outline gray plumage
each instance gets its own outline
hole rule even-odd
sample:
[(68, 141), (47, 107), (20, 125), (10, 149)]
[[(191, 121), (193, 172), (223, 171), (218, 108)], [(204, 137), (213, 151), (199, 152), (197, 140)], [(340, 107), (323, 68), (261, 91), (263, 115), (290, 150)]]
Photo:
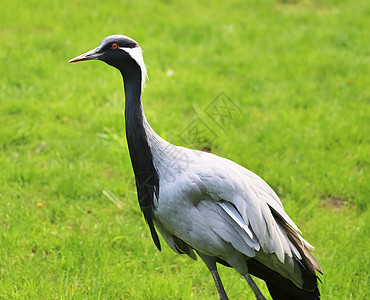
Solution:
[(127, 138), (137, 186), (139, 203), (149, 227), (156, 246), (160, 249), (160, 244), (155, 227), (172, 250), (180, 254), (186, 254), (193, 259), (197, 259), (196, 253), (201, 257), (211, 272), (221, 299), (228, 299), (217, 271), (216, 262), (233, 268), (245, 277), (257, 299), (265, 299), (249, 275), (249, 273), (265, 280), (273, 299), (320, 299), (316, 271), (322, 272), (320, 265), (310, 251), (314, 248), (301, 237), (301, 233), (298, 228), (286, 213), (281, 202), (275, 192), (259, 176), (230, 160), (208, 153), (172, 145), (157, 135), (146, 120), (141, 102), (141, 92), (147, 75), (141, 49), (135, 41), (125, 36), (116, 35), (105, 38), (97, 48), (73, 59), (69, 62), (95, 59), (102, 60), (120, 70), (124, 80), (126, 101), (125, 109)]

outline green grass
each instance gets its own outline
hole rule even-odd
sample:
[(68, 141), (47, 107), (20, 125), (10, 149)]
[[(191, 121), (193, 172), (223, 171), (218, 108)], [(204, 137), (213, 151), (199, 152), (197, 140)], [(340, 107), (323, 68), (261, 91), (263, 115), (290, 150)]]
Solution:
[[(68, 59), (93, 48), (108, 34), (122, 33), (135, 38), (142, 46), (150, 77), (143, 98), (147, 116), (153, 128), (163, 137), (176, 144), (189, 145), (180, 137), (184, 129), (197, 115), (213, 130), (206, 132), (206, 140), (195, 145), (199, 148), (210, 147), (214, 153), (230, 158), (257, 173), (277, 191), (290, 215), (316, 249), (315, 253), (324, 270), (321, 287), (322, 299), (366, 299), (369, 285), (370, 256), (368, 203), (370, 194), (369, 186), (370, 78), (369, 54), (370, 4), (366, 1), (277, 1), (161, 1), (108, 1), (90, 3), (81, 1), (1, 1), (0, 9), (0, 299), (218, 299), (210, 274), (203, 264), (175, 254), (162, 242), (164, 251), (158, 252), (152, 242), (137, 203), (131, 167), (124, 134), (122, 81), (118, 72), (102, 63), (67, 64)], [(204, 112), (206, 108), (221, 91), (241, 107), (242, 115), (229, 118), (222, 129)], [(247, 284), (235, 271), (221, 267), (220, 272), (230, 299), (254, 299)], [(174, 76), (166, 76), (170, 69)]]

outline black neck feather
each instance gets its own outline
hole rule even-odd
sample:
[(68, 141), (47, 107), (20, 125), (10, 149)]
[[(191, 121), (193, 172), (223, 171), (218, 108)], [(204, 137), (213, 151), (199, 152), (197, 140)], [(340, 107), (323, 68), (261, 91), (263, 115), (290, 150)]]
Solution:
[(158, 249), (161, 250), (160, 242), (153, 223), (153, 212), (155, 208), (154, 199), (154, 194), (158, 200), (159, 190), (159, 181), (158, 174), (153, 164), (152, 154), (148, 142), (147, 136), (144, 125), (144, 118), (141, 100), (141, 72), (140, 68), (134, 60), (130, 63), (125, 62), (125, 66), (119, 69), (123, 77), (125, 93), (125, 113), (126, 135), (129, 151), (135, 177), (139, 204), (150, 229), (153, 240)]

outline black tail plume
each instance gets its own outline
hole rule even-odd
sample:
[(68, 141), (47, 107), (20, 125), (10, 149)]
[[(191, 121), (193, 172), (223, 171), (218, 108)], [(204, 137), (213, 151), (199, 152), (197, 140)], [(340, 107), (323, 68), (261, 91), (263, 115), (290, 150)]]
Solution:
[(313, 290), (308, 290), (297, 287), (294, 283), (287, 279), (283, 277), (278, 273), (270, 269), (256, 260), (251, 258), (248, 262), (248, 269), (250, 274), (255, 276), (265, 281), (271, 296), (275, 300), (320, 300), (320, 295), (319, 290), (317, 286), (317, 281)]

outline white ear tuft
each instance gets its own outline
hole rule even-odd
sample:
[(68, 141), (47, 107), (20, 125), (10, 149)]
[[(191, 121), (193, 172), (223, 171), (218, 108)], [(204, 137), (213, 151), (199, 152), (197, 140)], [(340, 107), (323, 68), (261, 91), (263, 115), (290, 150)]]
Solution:
[(147, 71), (143, 58), (142, 51), (141, 47), (138, 46), (133, 48), (119, 47), (119, 49), (123, 50), (129, 54), (136, 62), (139, 66), (141, 70), (142, 80), (142, 90), (144, 89), (146, 80), (148, 79)]

